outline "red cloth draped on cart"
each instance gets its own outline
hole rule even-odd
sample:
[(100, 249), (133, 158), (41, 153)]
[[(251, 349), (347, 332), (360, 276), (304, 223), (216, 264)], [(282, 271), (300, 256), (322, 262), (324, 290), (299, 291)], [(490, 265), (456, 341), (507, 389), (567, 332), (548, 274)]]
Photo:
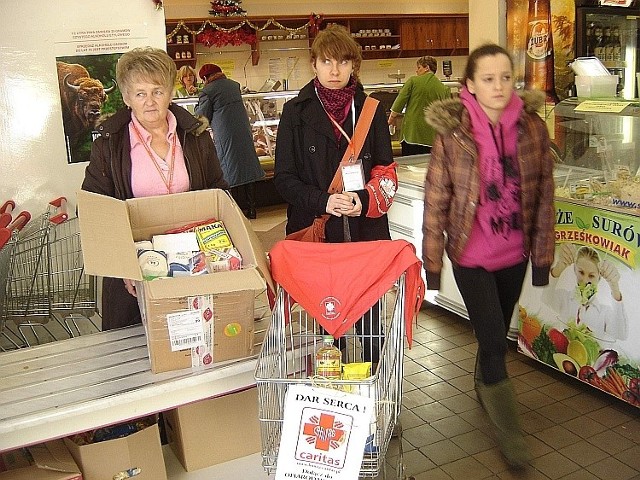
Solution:
[(421, 274), (422, 263), (416, 255), (413, 245), (403, 240), (388, 240), (347, 243), (315, 243), (284, 240), (277, 243), (269, 253), (273, 279), (286, 290), (289, 295), (335, 338), (342, 336), (348, 329), (390, 289), (402, 273), (406, 271), (405, 286), (405, 321), (407, 338), (410, 346), (412, 341), (412, 323), (422, 303), (425, 289)]

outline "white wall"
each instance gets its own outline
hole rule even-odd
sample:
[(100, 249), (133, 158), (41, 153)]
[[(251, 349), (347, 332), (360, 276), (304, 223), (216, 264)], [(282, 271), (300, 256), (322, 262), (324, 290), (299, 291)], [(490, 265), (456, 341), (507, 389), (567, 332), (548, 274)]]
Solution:
[(0, 1), (0, 14), (3, 26), (0, 38), (0, 71), (4, 72), (0, 80), (0, 203), (10, 198), (16, 201), (18, 210), (26, 209), (37, 215), (43, 212), (49, 200), (66, 195), (74, 208), (75, 194), (82, 182), (86, 163), (68, 164), (66, 157), (55, 58), (75, 47), (70, 43), (64, 43), (71, 39), (71, 31), (123, 28), (130, 28), (134, 36), (126, 42), (129, 47), (148, 45), (164, 48), (164, 11), (156, 10), (152, 0), (112, 0), (107, 4), (93, 3), (77, 0), (58, 0), (51, 2), (36, 0), (23, 0), (19, 2)]
[(506, 0), (469, 0), (469, 27), (470, 49), (474, 49), (482, 44), (489, 42), (494, 42), (506, 48)]

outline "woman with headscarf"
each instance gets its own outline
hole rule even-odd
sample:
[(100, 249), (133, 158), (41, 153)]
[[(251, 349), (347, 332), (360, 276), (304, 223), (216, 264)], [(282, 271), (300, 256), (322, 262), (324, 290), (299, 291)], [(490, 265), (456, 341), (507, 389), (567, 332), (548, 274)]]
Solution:
[(231, 186), (231, 194), (241, 207), (248, 218), (256, 218), (255, 187), (255, 182), (264, 178), (265, 174), (261, 167), (254, 145), (248, 115), (242, 99), (239, 83), (226, 77), (219, 66), (214, 64), (205, 64), (200, 69), (199, 74), (205, 85), (199, 96), (199, 103), (196, 109), (196, 114), (205, 116), (210, 122), (214, 141), (224, 176)]

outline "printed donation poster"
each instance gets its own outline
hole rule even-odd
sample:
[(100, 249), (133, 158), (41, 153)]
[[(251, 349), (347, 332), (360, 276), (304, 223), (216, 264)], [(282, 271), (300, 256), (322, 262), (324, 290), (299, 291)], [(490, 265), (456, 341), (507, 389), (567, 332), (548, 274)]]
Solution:
[(365, 449), (374, 450), (376, 446), (366, 443), (371, 432), (376, 432), (373, 416), (374, 403), (373, 399), (336, 390), (300, 385), (292, 385), (288, 389), (285, 401), (282, 431), (277, 463), (276, 480), (294, 479), (311, 480), (353, 480), (358, 479)]
[(638, 292), (640, 281), (638, 251), (640, 244), (640, 218), (633, 216), (565, 201), (556, 201), (555, 256), (551, 269), (549, 285), (542, 287), (526, 287), (520, 299), (518, 315), (519, 329), (518, 343), (520, 351), (563, 372), (636, 406), (640, 406), (640, 303)]
[(91, 147), (93, 140), (97, 135), (97, 126), (104, 117), (124, 107), (122, 97), (115, 79), (115, 66), (120, 55), (133, 47), (132, 43), (138, 43), (143, 36), (134, 34), (136, 29), (128, 28), (110, 28), (90, 30), (75, 30), (61, 33), (60, 38), (56, 45), (56, 65), (66, 150), (68, 163), (76, 163), (89, 161)]

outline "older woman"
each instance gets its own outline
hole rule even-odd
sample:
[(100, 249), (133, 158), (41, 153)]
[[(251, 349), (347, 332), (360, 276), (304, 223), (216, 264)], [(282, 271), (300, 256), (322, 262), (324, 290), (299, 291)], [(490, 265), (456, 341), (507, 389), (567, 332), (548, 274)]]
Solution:
[(241, 94), (240, 84), (226, 76), (218, 65), (212, 64), (205, 64), (200, 69), (199, 74), (204, 82), (204, 86), (199, 96), (199, 103), (195, 112), (206, 117), (210, 123), (218, 155), (225, 178), (231, 186), (230, 192), (248, 218), (256, 219), (255, 182), (261, 180), (265, 175), (255, 151), (250, 124)]
[[(116, 112), (98, 127), (100, 135), (93, 143), (89, 162), (81, 189), (121, 199), (158, 195), (213, 188), (227, 188), (211, 137), (206, 131), (208, 125), (182, 108), (171, 103), (176, 75), (176, 68), (172, 59), (161, 49), (146, 47), (134, 49), (122, 55), (116, 67), (116, 79), (127, 108)], [(132, 325), (141, 321), (134, 288), (129, 280), (105, 278), (103, 283), (102, 302), (103, 330)]]

